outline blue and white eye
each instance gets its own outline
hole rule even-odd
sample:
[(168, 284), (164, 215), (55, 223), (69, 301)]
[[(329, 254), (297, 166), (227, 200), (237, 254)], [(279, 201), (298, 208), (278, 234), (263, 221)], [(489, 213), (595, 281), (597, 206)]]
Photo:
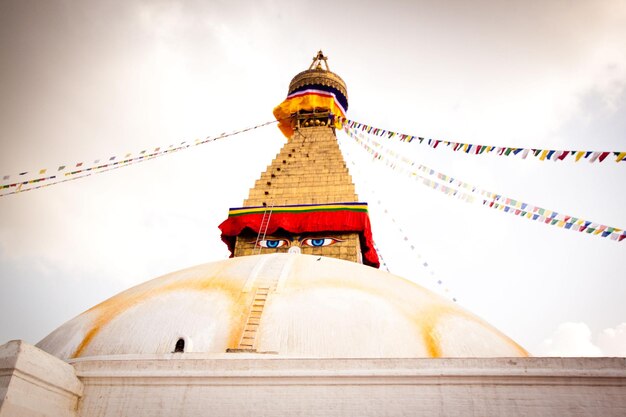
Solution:
[(338, 239), (332, 238), (306, 238), (302, 240), (302, 244), (306, 246), (315, 247), (319, 247), (328, 246), (333, 244), (339, 241)]
[(257, 245), (263, 248), (278, 248), (287, 245), (287, 240), (283, 239), (266, 239), (262, 240), (259, 240)]

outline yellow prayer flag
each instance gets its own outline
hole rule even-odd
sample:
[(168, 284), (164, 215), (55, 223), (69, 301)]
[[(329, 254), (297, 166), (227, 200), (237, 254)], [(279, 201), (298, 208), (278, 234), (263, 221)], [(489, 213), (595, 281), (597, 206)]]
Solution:
[(575, 161), (578, 162), (582, 156), (587, 152), (584, 151), (580, 151), (576, 153)]
[(548, 150), (543, 150), (540, 156), (540, 160), (543, 161), (544, 161), (548, 153)]
[(619, 162), (625, 159), (626, 157), (626, 152), (620, 152), (617, 157), (616, 160), (616, 162)]
[(40, 175), (45, 174), (47, 170), (48, 169), (41, 169), (39, 172)]
[(558, 221), (557, 224), (557, 226), (561, 228), (564, 227), (565, 223), (565, 221)]

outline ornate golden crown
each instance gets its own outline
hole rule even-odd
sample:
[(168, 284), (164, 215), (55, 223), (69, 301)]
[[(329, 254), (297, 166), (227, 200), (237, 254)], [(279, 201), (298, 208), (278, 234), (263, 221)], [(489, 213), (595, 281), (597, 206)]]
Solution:
[[(314, 59), (309, 69), (301, 72), (292, 79), (289, 85), (288, 95), (300, 88), (307, 85), (322, 85), (334, 88), (343, 94), (346, 99), (348, 98), (346, 85), (342, 78), (336, 74), (330, 71), (327, 63), (327, 59), (320, 50)], [(322, 68), (324, 64), (326, 68)]]

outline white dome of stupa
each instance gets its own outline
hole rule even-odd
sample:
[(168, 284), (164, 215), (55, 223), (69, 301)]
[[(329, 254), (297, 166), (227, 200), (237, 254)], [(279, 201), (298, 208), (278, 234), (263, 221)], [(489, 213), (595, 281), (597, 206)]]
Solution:
[(160, 277), (125, 291), (88, 310), (61, 326), (38, 343), (38, 347), (62, 359), (125, 354), (155, 354), (172, 352), (181, 338), (185, 343), (184, 351), (222, 354), (245, 351), (269, 354), (262, 357), (340, 358), (443, 357), (467, 357), (528, 356), (524, 349), (484, 321), (455, 304), (407, 280), (371, 267), (333, 258), (296, 254), (270, 254), (240, 257), (204, 264)]

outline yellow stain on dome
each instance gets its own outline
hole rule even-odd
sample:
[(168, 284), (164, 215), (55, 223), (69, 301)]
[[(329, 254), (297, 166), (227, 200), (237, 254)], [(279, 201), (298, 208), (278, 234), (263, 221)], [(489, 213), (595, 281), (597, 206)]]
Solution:
[(232, 317), (241, 316), (240, 323), (236, 326), (231, 327), (228, 346), (235, 347), (243, 330), (244, 323), (241, 321), (245, 318), (243, 313), (248, 303), (243, 303), (244, 299), (250, 297), (241, 292), (241, 286), (238, 281), (218, 276), (227, 266), (223, 265), (209, 277), (193, 278), (172, 282), (161, 287), (152, 288), (142, 291), (137, 291), (137, 287), (117, 295), (93, 307), (86, 312), (91, 312), (97, 315), (91, 327), (86, 333), (81, 342), (70, 357), (75, 358), (80, 357), (98, 333), (111, 321), (132, 307), (153, 297), (174, 291), (183, 290), (210, 291), (222, 292), (230, 297), (232, 302)]
[[(421, 337), (428, 356), (435, 358), (445, 356), (437, 327), (443, 319), (454, 317), (475, 323), (509, 345), (521, 356), (528, 356), (527, 352), (515, 342), (484, 321), (447, 300), (436, 297), (429, 291), (401, 277), (372, 270), (363, 269), (364, 273), (362, 279), (354, 275), (341, 276), (335, 275), (324, 275), (330, 271), (323, 271), (318, 275), (311, 276), (310, 262), (294, 262), (286, 280), (278, 291), (270, 291), (270, 297), (293, 291), (303, 291), (324, 288), (346, 289), (366, 293), (382, 300), (392, 306), (414, 326)], [(247, 314), (253, 302), (254, 296), (252, 292), (244, 292), (245, 277), (238, 276), (237, 270), (230, 270), (230, 262), (222, 262), (216, 269), (196, 271), (192, 269), (165, 276), (147, 288), (141, 285), (111, 298), (97, 305), (86, 312), (94, 315), (91, 326), (71, 356), (75, 358), (82, 356), (97, 335), (114, 319), (140, 303), (162, 294), (183, 290), (220, 292), (231, 300), (227, 346), (236, 349), (244, 331)], [(419, 293), (423, 297), (415, 297)]]
[[(412, 297), (397, 297), (405, 294), (401, 289), (394, 285), (384, 285), (390, 282), (381, 278), (380, 285), (375, 287), (371, 285), (372, 281), (368, 280), (363, 281), (342, 277), (327, 277), (310, 280), (298, 280), (297, 289), (326, 287), (333, 288), (347, 288), (364, 292), (387, 301), (394, 306), (417, 327), (421, 334), (426, 348), (431, 358), (437, 358), (442, 357), (442, 349), (440, 341), (435, 331), (438, 324), (444, 317), (459, 317), (478, 324), (497, 336), (524, 357), (530, 356), (528, 352), (509, 337), (505, 335), (485, 321), (444, 299), (436, 302), (431, 301), (429, 305), (416, 308)], [(390, 274), (399, 283), (407, 287), (407, 293), (417, 290), (426, 296), (430, 296), (429, 291), (402, 277)]]

